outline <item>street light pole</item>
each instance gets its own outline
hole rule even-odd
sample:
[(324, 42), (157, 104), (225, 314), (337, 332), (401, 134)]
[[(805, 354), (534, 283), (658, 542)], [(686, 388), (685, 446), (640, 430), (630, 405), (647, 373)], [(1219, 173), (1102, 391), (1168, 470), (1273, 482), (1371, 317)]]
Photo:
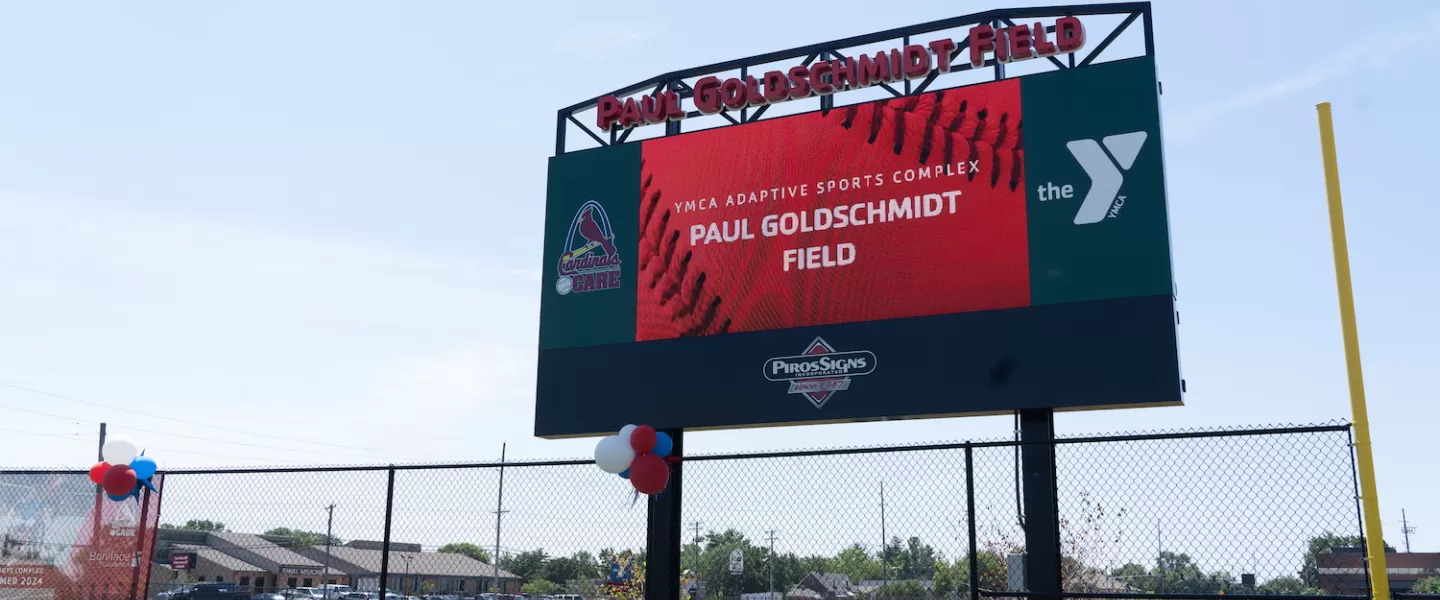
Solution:
[(321, 587), (325, 595), (325, 600), (330, 600), (330, 595), (331, 591), (329, 578), (331, 550), (333, 542), (333, 517), (335, 506), (333, 503), (325, 508), (328, 514), (327, 519), (326, 548), (324, 563), (324, 569), (322, 573), (322, 583)]

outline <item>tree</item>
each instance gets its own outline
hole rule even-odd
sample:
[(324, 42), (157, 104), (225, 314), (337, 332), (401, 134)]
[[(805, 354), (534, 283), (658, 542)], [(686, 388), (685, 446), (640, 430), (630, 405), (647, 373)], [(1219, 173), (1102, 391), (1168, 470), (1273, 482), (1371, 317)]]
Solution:
[[(995, 591), (1008, 589), (1008, 566), (1004, 557), (997, 552), (988, 550), (982, 550), (977, 553), (976, 562), (978, 566), (979, 575), (978, 579), (981, 589)], [(955, 588), (957, 594), (968, 597), (970, 593), (970, 563), (967, 557), (961, 557), (954, 562), (951, 570), (954, 574)], [(941, 571), (937, 571), (937, 578)]]
[[(322, 533), (305, 531), (281, 527), (266, 530), (263, 535), (280, 536), (289, 537), (295, 540), (295, 545), (300, 546), (322, 546), (327, 544), (327, 535)], [(329, 545), (340, 545), (344, 542), (338, 538), (331, 537), (328, 541)]]
[(447, 553), (460, 554), (481, 562), (490, 563), (490, 558), (487, 551), (477, 545), (470, 543), (450, 543), (438, 548), (436, 552)]
[(502, 568), (514, 574), (524, 581), (529, 581), (540, 576), (545, 566), (548, 557), (543, 550), (539, 549), (511, 555), (500, 560)]
[(831, 562), (830, 567), (832, 571), (846, 575), (852, 583), (867, 580), (880, 579), (882, 574), (881, 564), (865, 550), (863, 546), (857, 543), (850, 546), (838, 553)]
[(199, 531), (208, 532), (222, 532), (227, 531), (224, 524), (218, 521), (202, 520), (192, 520), (187, 521), (183, 526), (177, 526), (170, 524), (162, 524), (161, 528)]
[(930, 546), (924, 543), (917, 537), (911, 537), (902, 545), (899, 538), (895, 537), (887, 548), (887, 553), (892, 546), (899, 549), (890, 556), (890, 578), (905, 580), (931, 580), (934, 574), (934, 566), (938, 558), (936, 551)]
[[(794, 583), (799, 583), (809, 572), (845, 572), (836, 566), (836, 560), (827, 557), (815, 555), (798, 559), (798, 566), (799, 576), (795, 579)], [(789, 590), (789, 585), (785, 589)]]
[(546, 579), (535, 579), (528, 582), (522, 586), (521, 591), (534, 597), (553, 594), (562, 590), (562, 586), (556, 583)]
[(549, 560), (545, 565), (543, 570), (544, 578), (557, 584), (565, 584), (572, 580), (593, 578), (597, 576), (598, 569), (593, 558), (586, 559), (589, 555), (583, 552), (571, 557), (556, 557)]
[(1267, 581), (1258, 587), (1257, 591), (1262, 594), (1291, 595), (1321, 595), (1321, 590), (1307, 586), (1300, 578), (1292, 576), (1282, 576)]
[(899, 600), (923, 598), (928, 598), (931, 594), (920, 582), (912, 580), (904, 580), (900, 581), (893, 581), (878, 588), (870, 595), (873, 600), (889, 599)]
[(1430, 577), (1418, 581), (1412, 588), (1411, 593), (1418, 594), (1440, 594), (1440, 577)]
[(1148, 570), (1142, 566), (1131, 563), (1111, 571), (1111, 576), (1134, 588), (1153, 593), (1212, 594), (1228, 593), (1238, 589), (1233, 576), (1223, 571), (1205, 573), (1188, 554), (1163, 551), (1158, 558), (1156, 566)]
[(944, 599), (951, 599), (960, 586), (958, 569), (943, 561), (937, 561), (934, 566), (933, 590), (936, 597)]

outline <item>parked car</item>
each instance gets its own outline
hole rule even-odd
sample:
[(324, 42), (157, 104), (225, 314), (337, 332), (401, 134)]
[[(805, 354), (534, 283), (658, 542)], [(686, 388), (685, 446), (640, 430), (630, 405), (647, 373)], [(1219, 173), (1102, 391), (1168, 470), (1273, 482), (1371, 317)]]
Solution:
[(234, 582), (216, 582), (214, 583), (199, 583), (190, 585), (171, 595), (169, 600), (247, 600), (250, 596), (236, 591)]
[(292, 600), (326, 600), (324, 592), (321, 588), (309, 587), (300, 587), (289, 590), (281, 590), (281, 594)]
[(251, 600), (287, 600), (287, 597), (279, 593), (263, 592), (252, 596), (251, 595)]
[(323, 600), (340, 600), (352, 591), (351, 587), (347, 585), (327, 584), (317, 589), (320, 590)]

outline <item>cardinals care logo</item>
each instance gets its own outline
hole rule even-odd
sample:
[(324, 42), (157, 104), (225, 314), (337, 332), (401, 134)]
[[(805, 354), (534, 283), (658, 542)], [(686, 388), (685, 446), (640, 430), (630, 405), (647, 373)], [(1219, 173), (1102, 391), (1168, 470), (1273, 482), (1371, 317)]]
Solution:
[(771, 358), (764, 363), (764, 375), (768, 380), (789, 382), (788, 394), (802, 394), (817, 408), (822, 408), (826, 401), (836, 392), (848, 389), (853, 377), (867, 375), (875, 371), (877, 360), (871, 351), (837, 351), (822, 338), (816, 337), (802, 355)]
[(581, 206), (573, 220), (566, 238), (565, 252), (561, 255), (558, 267), (559, 278), (556, 283), (556, 291), (562, 295), (620, 288), (621, 281), (621, 261), (614, 239), (615, 235), (605, 210), (599, 203), (591, 200)]

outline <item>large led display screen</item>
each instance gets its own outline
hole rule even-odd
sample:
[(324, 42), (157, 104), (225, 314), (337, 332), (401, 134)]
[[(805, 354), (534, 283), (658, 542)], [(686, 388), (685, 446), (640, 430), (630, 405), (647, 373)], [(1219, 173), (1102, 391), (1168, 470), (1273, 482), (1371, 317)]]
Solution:
[(637, 421), (663, 428), (710, 428), (980, 414), (1044, 407), (1062, 409), (1177, 404), (1182, 400), (1154, 64), (1148, 56), (566, 154), (551, 159), (545, 233), (536, 435), (555, 437), (598, 434)]

